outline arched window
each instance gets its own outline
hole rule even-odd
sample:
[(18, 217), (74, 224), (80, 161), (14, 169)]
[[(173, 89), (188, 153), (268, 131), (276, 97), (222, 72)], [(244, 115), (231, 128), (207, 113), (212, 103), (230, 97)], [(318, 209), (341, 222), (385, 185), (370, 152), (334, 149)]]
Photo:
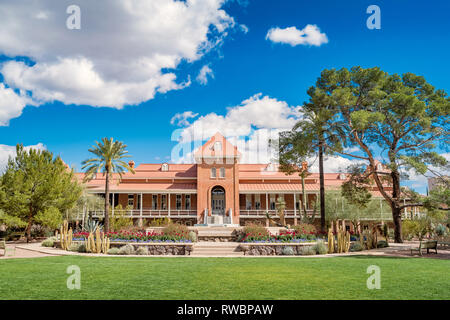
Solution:
[(212, 167), (214, 168), (211, 168), (211, 178), (216, 178), (216, 174), (217, 176), (216, 172), (216, 168)]
[(168, 171), (169, 169), (168, 164), (167, 163), (163, 163), (161, 169), (161, 171)]

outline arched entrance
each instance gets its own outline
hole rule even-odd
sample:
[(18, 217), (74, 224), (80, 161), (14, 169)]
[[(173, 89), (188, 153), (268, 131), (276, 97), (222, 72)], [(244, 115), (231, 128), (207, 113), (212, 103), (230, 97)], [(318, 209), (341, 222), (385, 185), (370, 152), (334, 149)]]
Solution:
[(219, 186), (215, 186), (211, 191), (211, 203), (212, 215), (226, 216), (225, 215), (225, 189)]

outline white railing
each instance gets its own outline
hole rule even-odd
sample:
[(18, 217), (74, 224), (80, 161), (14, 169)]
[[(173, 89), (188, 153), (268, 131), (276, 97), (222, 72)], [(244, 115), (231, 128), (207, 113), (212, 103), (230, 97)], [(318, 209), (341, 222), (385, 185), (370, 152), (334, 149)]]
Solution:
[[(111, 216), (123, 215), (124, 217), (137, 218), (152, 218), (171, 217), (188, 218), (197, 217), (197, 210), (175, 210), (171, 209), (170, 212), (167, 210), (134, 209), (132, 210), (114, 210), (114, 212), (111, 212)], [(105, 210), (97, 210), (95, 211), (90, 211), (85, 215), (94, 218), (103, 218)], [(79, 213), (77, 216), (78, 221), (83, 219), (83, 213)]]
[[(279, 213), (275, 210), (252, 210), (240, 209), (240, 217), (245, 218), (265, 218), (266, 216), (266, 212), (270, 212), (269, 213), (273, 218), (277, 218)], [(285, 210), (285, 217), (287, 218), (298, 217), (303, 216), (303, 212), (292, 210)], [(307, 212), (308, 216), (312, 216), (313, 212), (313, 210), (307, 210)], [(316, 216), (320, 213), (316, 212)]]

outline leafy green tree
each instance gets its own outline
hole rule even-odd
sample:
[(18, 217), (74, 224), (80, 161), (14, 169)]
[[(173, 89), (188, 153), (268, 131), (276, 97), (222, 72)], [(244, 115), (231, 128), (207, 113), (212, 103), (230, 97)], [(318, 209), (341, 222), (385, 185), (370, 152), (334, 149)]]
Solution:
[[(317, 154), (319, 162), (319, 178), (320, 190), (319, 194), (320, 202), (321, 231), (325, 231), (325, 217), (326, 213), (325, 198), (324, 169), (323, 164), (325, 155), (329, 155), (334, 153), (333, 149), (329, 147), (341, 143), (337, 137), (340, 133), (339, 127), (335, 127), (330, 121), (333, 116), (333, 112), (329, 109), (331, 98), (324, 94), (322, 95), (311, 95), (310, 101), (304, 104), (302, 111), (301, 120), (297, 122), (291, 131), (287, 131), (280, 133), (279, 142), (279, 154), (280, 170), (290, 175), (297, 171), (302, 178), (302, 183), (307, 174), (303, 167), (303, 162)], [(303, 207), (307, 204), (303, 201)], [(302, 208), (305, 212), (307, 208)]]
[(34, 223), (40, 223), (54, 228), (61, 219), (60, 213), (70, 208), (74, 205), (81, 193), (81, 187), (74, 176), (73, 171), (69, 169), (59, 157), (54, 157), (52, 153), (46, 150), (43, 151), (31, 149), (28, 151), (24, 150), (23, 145), (16, 145), (16, 157), (9, 159), (5, 172), (0, 179), (0, 187), (2, 196), (0, 196), (0, 206), (8, 217), (9, 223), (13, 222), (20, 225), (26, 225), (26, 232), (27, 240), (31, 241), (31, 228)]
[(123, 159), (130, 157), (127, 153), (126, 145), (119, 141), (114, 141), (113, 138), (109, 138), (104, 137), (101, 141), (96, 143), (92, 148), (87, 150), (97, 156), (94, 158), (88, 159), (82, 162), (82, 170), (85, 170), (85, 175), (84, 182), (91, 180), (97, 173), (102, 172), (105, 177), (105, 198), (104, 207), (105, 217), (104, 228), (105, 232), (109, 232), (109, 213), (110, 181), (113, 177), (113, 173), (117, 173), (121, 179), (123, 173), (127, 170), (134, 174), (134, 170)]
[[(308, 91), (312, 98), (326, 96), (330, 98), (327, 108), (333, 110), (334, 115), (332, 120), (327, 123), (327, 127), (331, 122), (334, 127), (338, 126), (343, 134), (338, 136), (342, 143), (329, 147), (335, 152), (367, 162), (367, 168), (360, 172), (361, 179), (370, 178), (391, 207), (393, 218), (396, 242), (402, 242), (401, 221), (402, 208), (414, 206), (423, 206), (423, 202), (417, 197), (405, 204), (407, 195), (402, 194), (400, 185), (402, 174), (411, 169), (423, 175), (432, 168), (437, 168), (448, 165), (446, 159), (437, 152), (439, 146), (447, 150), (450, 137), (449, 127), (450, 117), (450, 100), (444, 90), (437, 90), (422, 77), (409, 73), (400, 76), (396, 74), (390, 75), (376, 67), (367, 69), (355, 66), (350, 70), (343, 68), (339, 70), (332, 69), (323, 71), (315, 86)], [(348, 183), (355, 183), (356, 188), (348, 187), (345, 196), (355, 198), (352, 192), (369, 193), (369, 188), (364, 187), (365, 183), (358, 183), (358, 179), (353, 179)], [(347, 152), (345, 147), (359, 147), (361, 154)], [(381, 159), (382, 166), (378, 166), (377, 159)], [(365, 196), (356, 196), (362, 200)]]
[(334, 221), (339, 220), (347, 220), (351, 222), (356, 231), (359, 223), (363, 220), (383, 220), (387, 218), (385, 214), (385, 208), (388, 208), (386, 201), (380, 199), (372, 198), (361, 206), (357, 203), (349, 201), (347, 198), (343, 197), (341, 193), (337, 191), (332, 191), (327, 193), (326, 197), (327, 223), (329, 224)]

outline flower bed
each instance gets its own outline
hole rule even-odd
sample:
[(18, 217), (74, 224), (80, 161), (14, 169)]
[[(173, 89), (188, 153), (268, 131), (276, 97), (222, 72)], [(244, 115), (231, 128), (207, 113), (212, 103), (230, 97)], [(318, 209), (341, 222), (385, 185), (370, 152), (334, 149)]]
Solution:
[[(182, 231), (178, 232), (174, 232), (170, 234), (150, 232), (142, 232), (123, 231), (119, 232), (108, 232), (104, 235), (109, 238), (111, 242), (132, 243), (191, 243), (192, 241), (188, 239), (188, 235)], [(89, 236), (89, 232), (78, 232), (73, 235), (73, 241), (84, 241)]]

